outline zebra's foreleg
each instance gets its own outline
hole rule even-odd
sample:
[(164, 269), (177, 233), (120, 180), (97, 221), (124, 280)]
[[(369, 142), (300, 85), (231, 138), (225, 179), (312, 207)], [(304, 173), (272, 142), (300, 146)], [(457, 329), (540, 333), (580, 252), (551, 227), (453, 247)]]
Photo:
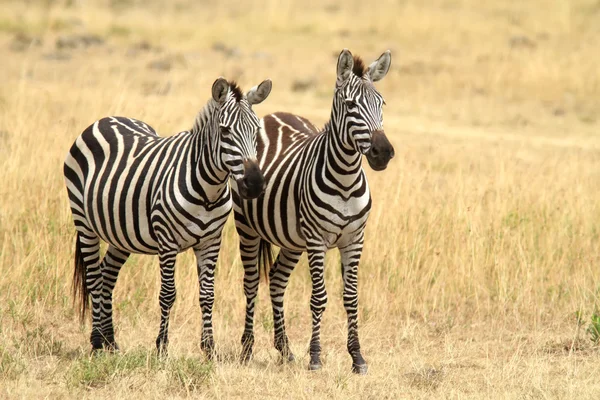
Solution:
[(347, 349), (352, 358), (352, 372), (359, 374), (366, 374), (368, 369), (367, 364), (361, 354), (358, 332), (358, 268), (363, 246), (363, 236), (361, 235), (359, 239), (353, 243), (340, 249), (343, 284), (343, 301), (348, 320), (348, 334)]
[(320, 328), (322, 315), (325, 310), (327, 301), (327, 296), (324, 277), (324, 261), (326, 248), (320, 244), (308, 245), (307, 248), (312, 287), (312, 291), (310, 305), (312, 316), (312, 334), (310, 344), (310, 357), (309, 370), (318, 370), (322, 368), (322, 363), (320, 357), (321, 352), (320, 335)]
[(246, 298), (246, 307), (245, 326), (241, 341), (242, 345), (242, 352), (241, 359), (243, 363), (251, 360), (254, 342), (254, 330), (253, 332), (254, 321), (255, 301), (258, 290), (260, 280), (258, 266), (258, 255), (260, 240), (258, 237), (245, 237), (240, 234), (240, 252), (244, 270), (244, 291)]
[(294, 361), (295, 358), (289, 346), (289, 341), (285, 330), (284, 303), (283, 305), (285, 291), (291, 274), (303, 252), (294, 252), (282, 249), (279, 253), (276, 261), (269, 274), (269, 288), (273, 311), (274, 325), (274, 344), (276, 348), (281, 354), (283, 361)]
[(130, 254), (130, 252), (122, 251), (110, 245), (102, 261), (101, 267), (103, 280), (102, 293), (102, 326), (103, 344), (104, 348), (110, 351), (118, 351), (119, 347), (116, 342), (114, 336), (112, 297), (113, 292), (118, 276), (120, 270), (122, 266), (126, 261)]
[(177, 250), (161, 250), (159, 257), (161, 280), (161, 286), (159, 296), (159, 302), (161, 310), (161, 321), (158, 336), (156, 340), (157, 351), (161, 355), (166, 355), (168, 344), (168, 332), (170, 312), (176, 297), (176, 290), (174, 278), (174, 269), (177, 252)]
[(202, 322), (201, 347), (209, 359), (213, 359), (214, 346), (212, 317), (212, 313), (214, 302), (214, 273), (220, 247), (221, 239), (220, 235), (218, 239), (208, 244), (204, 243), (202, 248), (194, 250), (197, 260), (197, 268), (199, 284), (199, 302), (202, 314)]

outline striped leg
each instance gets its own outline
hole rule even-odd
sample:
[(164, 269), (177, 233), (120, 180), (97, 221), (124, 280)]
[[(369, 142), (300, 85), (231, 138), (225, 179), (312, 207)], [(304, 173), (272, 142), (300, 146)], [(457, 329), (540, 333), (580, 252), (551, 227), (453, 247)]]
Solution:
[(92, 327), (90, 341), (92, 348), (92, 352), (98, 351), (103, 348), (103, 340), (101, 320), (101, 293), (103, 285), (103, 279), (100, 264), (100, 244), (98, 236), (87, 230), (83, 234), (80, 229), (79, 237), (81, 252), (86, 270), (86, 285), (91, 297), (92, 307)]
[(269, 275), (269, 284), (271, 301), (273, 310), (274, 326), (274, 342), (276, 349), (281, 353), (283, 361), (294, 361), (294, 356), (289, 346), (289, 341), (285, 331), (284, 306), (283, 301), (286, 288), (291, 274), (303, 252), (297, 252), (281, 249), (275, 263), (271, 269)]
[(327, 301), (327, 296), (324, 277), (324, 261), (326, 248), (319, 244), (312, 245), (307, 243), (307, 248), (310, 272), (312, 284), (312, 291), (310, 304), (312, 315), (312, 335), (310, 343), (310, 357), (309, 370), (317, 370), (321, 369), (322, 365), (320, 357), (321, 352), (320, 337), (320, 327), (322, 315), (325, 310)]
[(244, 270), (244, 291), (246, 298), (246, 307), (245, 326), (241, 341), (242, 345), (242, 362), (248, 362), (252, 356), (254, 340), (254, 330), (253, 332), (254, 321), (255, 301), (257, 294), (260, 280), (258, 266), (258, 253), (260, 242), (259, 237), (250, 237), (240, 235), (240, 252)]
[(156, 344), (159, 354), (163, 355), (167, 355), (169, 318), (171, 309), (174, 303), (176, 296), (176, 290), (174, 276), (174, 270), (177, 253), (177, 250), (161, 250), (159, 254), (159, 258), (161, 278), (161, 287), (159, 295), (159, 302), (161, 310), (161, 321), (158, 336), (156, 340)]
[(212, 312), (214, 301), (214, 273), (221, 242), (221, 235), (218, 239), (208, 244), (204, 243), (203, 248), (194, 250), (197, 260), (197, 268), (199, 284), (199, 301), (202, 314), (202, 321), (203, 321), (201, 341), (201, 347), (209, 359), (213, 359), (214, 345), (212, 319)]
[(361, 354), (358, 333), (358, 268), (363, 246), (363, 235), (361, 234), (359, 239), (354, 243), (340, 249), (341, 258), (343, 285), (344, 283), (343, 298), (344, 306), (347, 312), (348, 324), (348, 336), (347, 349), (352, 358), (352, 371), (359, 374), (367, 374), (367, 364)]
[(102, 261), (101, 267), (103, 280), (102, 295), (102, 326), (103, 344), (105, 348), (111, 351), (118, 351), (119, 349), (114, 337), (114, 331), (112, 313), (113, 309), (112, 304), (112, 294), (121, 268), (131, 253), (119, 250), (110, 244)]

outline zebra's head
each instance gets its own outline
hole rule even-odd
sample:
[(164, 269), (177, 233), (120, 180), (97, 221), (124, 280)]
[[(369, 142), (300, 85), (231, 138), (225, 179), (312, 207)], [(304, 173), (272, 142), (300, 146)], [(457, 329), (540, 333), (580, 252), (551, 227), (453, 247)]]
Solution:
[(383, 113), (382, 108), (385, 103), (381, 95), (374, 86), (374, 82), (381, 80), (388, 73), (391, 63), (391, 54), (389, 50), (385, 52), (375, 61), (367, 67), (359, 57), (353, 57), (349, 50), (345, 49), (338, 56), (336, 89), (334, 99), (334, 107), (337, 111), (337, 120), (342, 131), (348, 133), (342, 138), (344, 145), (354, 149), (367, 157), (368, 162), (371, 168), (377, 171), (384, 170), (394, 155), (394, 149), (384, 133), (383, 126)]
[(218, 118), (220, 141), (220, 155), (222, 163), (237, 183), (241, 196), (249, 199), (258, 197), (264, 191), (265, 181), (257, 162), (256, 145), (257, 145), (256, 134), (259, 127), (259, 119), (250, 106), (260, 103), (268, 97), (273, 84), (268, 79), (251, 89), (244, 95), (238, 86), (234, 83), (230, 83), (222, 77), (213, 82), (212, 95), (218, 106)]

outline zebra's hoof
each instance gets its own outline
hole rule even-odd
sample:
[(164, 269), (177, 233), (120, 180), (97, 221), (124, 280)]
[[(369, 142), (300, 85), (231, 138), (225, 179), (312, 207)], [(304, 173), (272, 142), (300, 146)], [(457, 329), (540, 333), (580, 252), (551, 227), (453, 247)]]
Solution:
[(96, 348), (98, 347), (92, 347), (91, 351), (90, 352), (90, 356), (93, 357), (98, 356), (103, 353), (103, 349), (102, 347)]
[(218, 361), (218, 358), (215, 352), (212, 350), (209, 351), (205, 350), (204, 352), (205, 356), (208, 361)]
[(363, 364), (357, 365), (359, 364), (353, 364), (352, 367), (352, 372), (358, 375), (366, 375), (368, 371), (368, 367), (367, 364)]
[(310, 362), (308, 368), (311, 371), (318, 371), (322, 369), (322, 364), (320, 363), (316, 363)]
[(110, 353), (118, 353), (120, 352), (120, 348), (116, 342), (112, 342), (114, 343), (106, 343), (104, 347), (105, 350)]
[(247, 346), (243, 346), (241, 355), (240, 356), (240, 362), (243, 364), (247, 364), (251, 361), (253, 357), (253, 353), (252, 348)]
[(248, 353), (246, 354), (242, 354), (240, 358), (240, 363), (244, 365), (248, 364), (251, 361), (252, 357), (252, 353)]
[(281, 365), (293, 363), (296, 360), (294, 355), (290, 353), (286, 354), (288, 355), (282, 354), (281, 353), (280, 362)]
[(168, 356), (168, 351), (167, 346), (163, 344), (164, 345), (157, 346), (157, 353), (159, 358), (167, 358)]

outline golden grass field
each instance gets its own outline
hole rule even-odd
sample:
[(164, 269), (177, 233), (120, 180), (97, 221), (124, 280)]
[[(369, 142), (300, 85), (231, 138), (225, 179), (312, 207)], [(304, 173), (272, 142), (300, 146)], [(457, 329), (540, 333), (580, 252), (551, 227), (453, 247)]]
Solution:
[[(597, 398), (600, 393), (600, 353), (587, 329), (600, 305), (600, 4), (598, 0), (546, 1), (461, 0), (346, 2), (220, 2), (109, 0), (0, 2), (0, 398), (351, 398), (521, 398)], [(298, 362), (281, 366), (272, 342), (272, 320), (267, 288), (262, 284), (257, 305), (255, 357), (246, 367), (238, 363), (245, 308), (236, 230), (228, 223), (217, 270), (214, 324), (220, 361), (207, 363), (199, 347), (200, 323), (196, 271), (191, 251), (179, 256), (176, 274), (178, 296), (171, 319), (169, 359), (159, 361), (153, 351), (159, 322), (157, 257), (133, 256), (123, 268), (115, 293), (115, 321), (122, 354), (89, 358), (89, 323), (79, 324), (70, 290), (75, 238), (62, 175), (63, 157), (78, 134), (93, 121), (106, 115), (123, 115), (145, 120), (165, 136), (190, 128), (196, 114), (209, 99), (211, 83), (220, 75), (237, 80), (247, 89), (268, 77), (274, 81), (271, 97), (255, 108), (258, 115), (291, 110), (321, 125), (328, 119), (335, 78), (336, 56), (344, 46), (371, 62), (388, 48), (393, 52), (392, 70), (377, 86), (386, 99), (385, 128), (398, 154), (384, 173), (367, 170), (374, 200), (360, 271), (360, 337), (370, 373), (365, 378), (352, 375), (346, 347), (346, 325), (337, 252), (328, 254), (327, 282), (329, 301), (322, 328), (324, 369), (313, 374), (307, 370), (310, 329), (310, 282), (305, 258), (293, 274), (286, 298), (287, 329)]]

